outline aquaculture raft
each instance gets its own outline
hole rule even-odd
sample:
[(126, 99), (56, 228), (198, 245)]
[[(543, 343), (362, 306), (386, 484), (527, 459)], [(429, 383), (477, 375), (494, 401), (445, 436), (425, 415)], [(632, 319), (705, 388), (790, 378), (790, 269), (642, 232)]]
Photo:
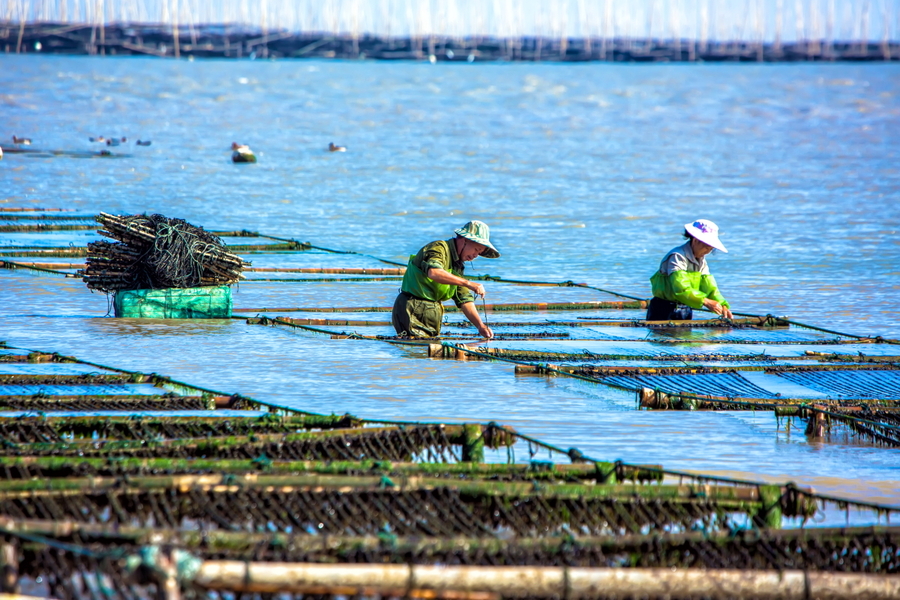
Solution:
[[(766, 593), (787, 597), (839, 597), (849, 587), (878, 599), (896, 596), (900, 551), (896, 507), (832, 497), (790, 484), (770, 484), (671, 471), (663, 466), (594, 460), (575, 448), (559, 448), (495, 423), (454, 424), (370, 421), (351, 415), (318, 415), (259, 402), (242, 396), (48, 353), (0, 347), (0, 429), (0, 556), (17, 576), (0, 581), (3, 590), (66, 598), (144, 597), (166, 590), (220, 597), (278, 592), (281, 596), (389, 596), (492, 600), (504, 597), (750, 598)], [(234, 240), (228, 248), (261, 258), (244, 283), (248, 300), (239, 309), (251, 326), (285, 327), (351, 344), (391, 343), (436, 359), (490, 360), (509, 365), (510, 375), (572, 377), (631, 393), (644, 409), (729, 407), (762, 410), (806, 421), (812, 437), (880, 435), (891, 444), (893, 423), (860, 416), (863, 408), (893, 415), (892, 377), (900, 358), (892, 341), (824, 331), (783, 318), (743, 315), (733, 321), (643, 322), (643, 301), (574, 282), (524, 282), (489, 276), (495, 303), (480, 306), (498, 337), (489, 344), (477, 343), (472, 327), (451, 311), (441, 340), (398, 339), (384, 316), (390, 307), (366, 300), (403, 266), (361, 255), (251, 232), (222, 232), (228, 238), (258, 238), (260, 244)], [(29, 248), (3, 251), (27, 254), (5, 266), (68, 275), (78, 270), (76, 251)], [(326, 305), (319, 290), (328, 285), (362, 292), (353, 307)], [(778, 396), (778, 383), (805, 392)], [(60, 253), (59, 262), (45, 262), (50, 253)]]
[[(574, 449), (557, 448), (494, 423), (460, 425), (372, 422), (349, 415), (319, 415), (291, 410), (157, 376), (131, 372), (54, 354), (0, 347), (0, 393), (0, 407), (41, 412), (0, 414), (0, 556), (15, 569), (2, 588), (64, 598), (93, 598), (104, 588), (108, 597), (143, 597), (161, 589), (197, 590), (209, 594), (255, 593), (276, 589), (282, 593), (331, 597), (357, 595), (480, 598), (484, 595), (554, 597), (577, 581), (603, 582), (602, 593), (586, 584), (575, 597), (623, 597), (664, 580), (670, 591), (643, 597), (720, 597), (705, 592), (691, 573), (727, 586), (731, 597), (750, 597), (759, 590), (741, 587), (750, 579), (799, 574), (802, 589), (813, 592), (837, 585), (863, 586), (876, 598), (889, 597), (893, 580), (883, 576), (900, 572), (900, 529), (890, 524), (900, 509), (828, 497), (791, 485), (774, 485), (673, 472), (659, 466), (597, 461)], [(503, 583), (538, 576), (546, 585), (540, 588)], [(114, 411), (104, 416), (80, 415), (66, 410)], [(139, 406), (142, 412), (114, 413)], [(236, 564), (242, 576), (229, 576)], [(182, 411), (206, 408), (200, 415)], [(28, 395), (38, 385), (44, 393)]]

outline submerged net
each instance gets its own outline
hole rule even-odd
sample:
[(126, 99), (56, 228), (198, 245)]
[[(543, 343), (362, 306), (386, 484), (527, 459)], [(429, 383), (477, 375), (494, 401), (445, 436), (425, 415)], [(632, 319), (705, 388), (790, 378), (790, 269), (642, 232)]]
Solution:
[[(490, 566), (533, 565), (581, 567), (630, 567), (762, 569), (793, 569), (892, 574), (900, 573), (900, 527), (738, 531), (713, 534), (698, 532), (667, 535), (600, 536), (521, 537), (501, 540), (494, 537), (463, 536), (441, 537), (384, 534), (369, 536), (346, 535), (330, 537), (297, 533), (219, 531), (193, 532), (156, 527), (151, 529), (67, 522), (64, 528), (54, 521), (30, 520), (10, 528), (46, 538), (44, 545), (32, 543), (22, 567), (29, 577), (52, 574), (57, 567), (64, 573), (77, 571), (73, 557), (50, 544), (77, 544), (98, 554), (136, 554), (147, 544), (164, 544), (182, 549), (206, 560), (224, 559), (250, 561), (369, 564), (430, 564)], [(44, 561), (43, 552), (58, 552), (51, 562)]]
[(55, 478), (49, 489), (45, 481), (9, 480), (0, 484), (0, 513), (17, 522), (36, 518), (130, 527), (158, 527), (184, 530), (305, 533), (311, 535), (376, 535), (382, 532), (398, 535), (491, 537), (572, 535), (577, 536), (611, 536), (735, 531), (756, 524), (763, 526), (781, 522), (782, 515), (807, 518), (819, 513), (816, 498), (795, 488), (778, 486), (680, 485), (667, 484), (639, 486), (628, 484), (501, 482), (478, 478), (454, 479), (429, 477), (426, 468), (390, 477), (385, 475), (265, 474), (123, 476), (100, 478)]
[(95, 410), (114, 411), (160, 411), (183, 410), (205, 410), (211, 407), (207, 399), (197, 396), (180, 396), (173, 394), (164, 395), (104, 396), (74, 395), (68, 396), (35, 395), (27, 396), (0, 396), (0, 411), (91, 411)]
[(43, 430), (40, 438), (46, 442), (28, 443), (21, 437), (7, 436), (0, 452), (8, 456), (45, 456), (74, 455), (90, 457), (206, 458), (245, 460), (388, 460), (393, 461), (458, 462), (462, 457), (462, 428), (435, 426), (347, 429), (325, 432), (265, 434), (263, 429), (249, 435), (227, 435), (196, 437), (167, 437), (156, 429), (145, 429), (136, 424), (131, 437), (123, 440), (105, 439), (66, 440), (53, 430)]

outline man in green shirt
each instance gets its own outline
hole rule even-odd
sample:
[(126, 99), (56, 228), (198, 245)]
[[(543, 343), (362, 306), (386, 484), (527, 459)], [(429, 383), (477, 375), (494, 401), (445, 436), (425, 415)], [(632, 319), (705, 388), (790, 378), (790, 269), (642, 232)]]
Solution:
[(407, 335), (411, 337), (437, 337), (440, 333), (443, 314), (442, 302), (452, 298), (456, 305), (482, 336), (489, 339), (493, 337), (491, 329), (483, 323), (477, 312), (473, 294), (485, 296), (484, 285), (464, 279), (464, 262), (473, 260), (477, 256), (488, 258), (497, 258), (501, 255), (490, 242), (488, 225), (480, 221), (472, 221), (455, 231), (456, 237), (449, 240), (434, 241), (426, 245), (415, 255), (410, 257), (399, 294), (393, 307), (392, 323), (398, 335)]

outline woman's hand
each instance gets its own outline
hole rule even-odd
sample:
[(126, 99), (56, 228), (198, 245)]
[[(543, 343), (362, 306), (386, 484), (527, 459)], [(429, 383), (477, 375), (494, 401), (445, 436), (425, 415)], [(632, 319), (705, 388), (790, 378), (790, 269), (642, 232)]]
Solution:
[(724, 318), (729, 319), (734, 318), (729, 308), (718, 302), (714, 300), (708, 298), (703, 301), (704, 307), (710, 310), (716, 314)]

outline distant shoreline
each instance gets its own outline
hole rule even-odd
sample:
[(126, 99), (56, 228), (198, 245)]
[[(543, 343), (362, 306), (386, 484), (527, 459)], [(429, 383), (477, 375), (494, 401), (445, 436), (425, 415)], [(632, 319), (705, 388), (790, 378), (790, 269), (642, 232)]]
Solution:
[(735, 42), (617, 38), (612, 39), (527, 37), (517, 38), (425, 36), (421, 37), (385, 37), (361, 35), (272, 31), (265, 33), (257, 29), (228, 25), (181, 26), (176, 37), (171, 27), (155, 24), (101, 25), (56, 23), (17, 23), (0, 21), (0, 52), (116, 56), (143, 55), (171, 58), (319, 58), (463, 62), (510, 61), (537, 62), (818, 62), (900, 61), (900, 42), (833, 42), (818, 40), (778, 44), (741, 41)]

